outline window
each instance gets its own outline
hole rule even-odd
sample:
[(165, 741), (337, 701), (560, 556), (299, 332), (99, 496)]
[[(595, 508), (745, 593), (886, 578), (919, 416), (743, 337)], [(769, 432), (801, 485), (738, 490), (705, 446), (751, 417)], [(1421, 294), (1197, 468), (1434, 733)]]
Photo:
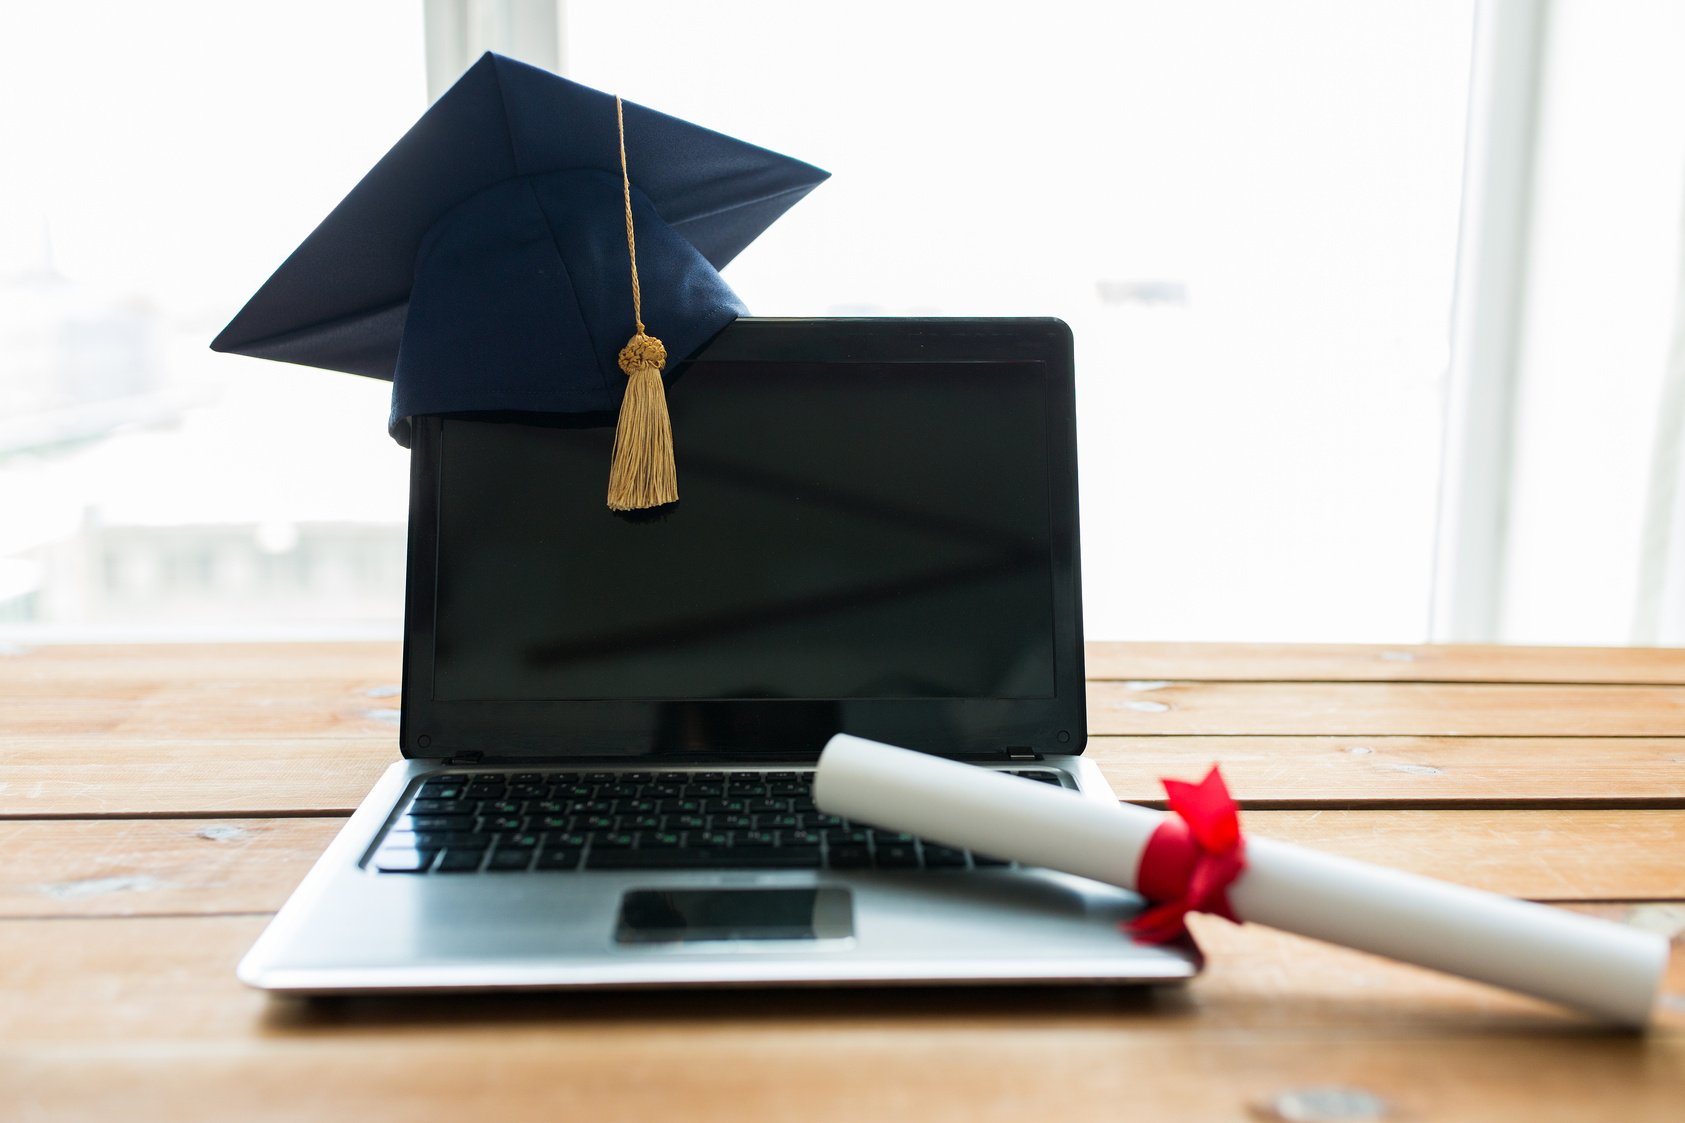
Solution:
[[(836, 174), (726, 270), (727, 279), (758, 314), (1051, 314), (1069, 321), (1078, 342), (1086, 623), (1091, 638), (1411, 641), (1426, 638), (1471, 34), (1471, 3), (908, 4), (570, 4), (560, 7), (558, 61), (570, 77), (827, 167)], [(113, 4), (6, 10), (3, 117), (9, 159), (6, 261), (27, 264), (1, 281), (0, 618), (10, 634), (394, 634), (401, 618), (405, 454), (384, 436), (385, 384), (208, 353), (207, 340), (426, 105), (421, 6), (294, 2)], [(65, 52), (28, 46), (72, 44), (87, 82), (65, 81)]]

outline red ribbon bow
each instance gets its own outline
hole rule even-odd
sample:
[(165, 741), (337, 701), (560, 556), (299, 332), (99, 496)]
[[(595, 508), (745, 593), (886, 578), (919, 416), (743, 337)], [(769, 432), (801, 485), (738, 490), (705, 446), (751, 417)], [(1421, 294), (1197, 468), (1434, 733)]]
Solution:
[(1198, 785), (1170, 779), (1163, 780), (1171, 812), (1152, 833), (1141, 857), (1137, 878), (1137, 890), (1154, 905), (1125, 924), (1126, 931), (1139, 941), (1156, 944), (1174, 940), (1186, 932), (1185, 916), (1193, 911), (1208, 912), (1240, 924), (1228, 900), (1227, 887), (1247, 868), (1236, 805), (1215, 765)]

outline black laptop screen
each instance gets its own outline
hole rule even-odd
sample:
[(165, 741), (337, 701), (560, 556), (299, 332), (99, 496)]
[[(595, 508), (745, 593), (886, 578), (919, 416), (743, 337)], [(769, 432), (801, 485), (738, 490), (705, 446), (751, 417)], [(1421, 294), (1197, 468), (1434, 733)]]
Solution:
[(656, 518), (616, 516), (604, 506), (612, 427), (452, 419), (440, 427), (433, 699), (444, 701), (1048, 698), (1056, 692), (1047, 370), (1039, 362), (827, 363), (724, 361), (694, 363), (671, 381), (669, 391), (681, 501)]

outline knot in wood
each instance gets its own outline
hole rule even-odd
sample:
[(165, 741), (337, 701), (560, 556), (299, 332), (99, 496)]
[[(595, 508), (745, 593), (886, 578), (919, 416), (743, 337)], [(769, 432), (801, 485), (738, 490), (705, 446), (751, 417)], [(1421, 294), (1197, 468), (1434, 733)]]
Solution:
[(641, 369), (661, 370), (667, 358), (664, 346), (660, 340), (639, 331), (619, 353), (618, 364), (621, 370), (629, 376)]

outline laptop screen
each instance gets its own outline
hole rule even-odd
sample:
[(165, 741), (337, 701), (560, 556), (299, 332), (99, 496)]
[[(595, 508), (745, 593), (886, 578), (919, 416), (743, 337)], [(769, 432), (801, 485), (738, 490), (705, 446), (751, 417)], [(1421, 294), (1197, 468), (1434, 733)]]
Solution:
[[(580, 728), (598, 751), (612, 751), (613, 727), (645, 751), (806, 743), (839, 730), (885, 733), (867, 716), (925, 709), (939, 721), (914, 720), (930, 736), (978, 703), (995, 713), (1057, 703), (1074, 590), (1073, 476), (1067, 450), (1069, 370), (1033, 351), (893, 348), (822, 358), (791, 342), (811, 323), (834, 335), (837, 322), (745, 320), (668, 378), (681, 502), (654, 514), (614, 515), (603, 503), (614, 429), (601, 418), (446, 418), (424, 426), (431, 511), (430, 709), (487, 715), (511, 708)], [(908, 321), (855, 321), (883, 337), (908, 330)], [(778, 348), (755, 347), (756, 334), (784, 337)]]

